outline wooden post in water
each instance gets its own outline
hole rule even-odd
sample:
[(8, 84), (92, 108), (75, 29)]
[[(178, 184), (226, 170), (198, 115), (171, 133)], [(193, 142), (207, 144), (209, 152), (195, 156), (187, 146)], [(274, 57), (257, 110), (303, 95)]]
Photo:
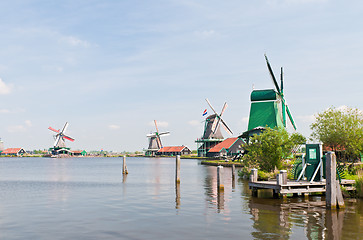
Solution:
[(232, 180), (236, 179), (235, 178), (235, 164), (232, 164)]
[(177, 184), (180, 183), (180, 155), (176, 155), (176, 168), (175, 181)]
[(218, 166), (217, 169), (217, 186), (218, 190), (222, 190), (220, 191), (224, 190), (223, 175), (223, 166)]
[(232, 164), (232, 191), (234, 191), (235, 187), (235, 170), (236, 172), (235, 168), (235, 164)]
[[(254, 168), (252, 170), (251, 168), (250, 182), (257, 182), (258, 178), (258, 170)], [(257, 197), (258, 195), (258, 188), (252, 187), (252, 196)]]
[(334, 152), (328, 152), (326, 155), (326, 207), (332, 209), (336, 209), (337, 201), (337, 194), (336, 189), (337, 191), (336, 170), (336, 156)]
[(128, 174), (128, 172), (126, 164), (126, 155), (124, 155), (123, 158), (123, 168), (122, 173), (124, 174)]
[(280, 174), (282, 175), (282, 183), (283, 185), (287, 185), (287, 170), (280, 170)]
[(258, 178), (258, 171), (257, 173), (258, 170), (254, 168), (252, 170), (251, 168), (250, 182), (257, 182)]

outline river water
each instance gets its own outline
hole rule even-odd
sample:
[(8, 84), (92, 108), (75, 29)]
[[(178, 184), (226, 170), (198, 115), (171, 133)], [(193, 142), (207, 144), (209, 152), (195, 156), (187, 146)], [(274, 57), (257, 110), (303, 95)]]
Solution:
[(216, 183), (216, 167), (200, 165), (198, 160), (181, 159), (181, 182), (179, 186), (175, 186), (175, 158), (127, 158), (128, 176), (121, 175), (122, 158), (67, 158), (61, 159), (39, 158), (0, 158), (0, 239), (363, 239), (363, 201), (352, 199), (346, 201), (346, 210), (330, 211), (324, 208), (324, 198), (320, 196), (312, 196), (308, 199), (301, 198), (273, 199), (270, 192), (261, 192), (258, 198), (252, 197), (248, 189), (248, 183), (238, 179), (232, 180), (231, 168), (223, 168), (225, 190), (218, 193)]

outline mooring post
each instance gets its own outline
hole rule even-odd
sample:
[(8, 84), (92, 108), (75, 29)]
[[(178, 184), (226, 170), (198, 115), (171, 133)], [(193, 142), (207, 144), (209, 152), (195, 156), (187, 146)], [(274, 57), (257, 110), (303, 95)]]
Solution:
[(232, 180), (236, 179), (235, 178), (235, 164), (232, 164)]
[(128, 172), (126, 164), (126, 155), (124, 155), (123, 158), (123, 169), (122, 173), (124, 174), (128, 174)]
[(258, 178), (258, 171), (257, 173), (258, 170), (254, 168), (252, 170), (251, 168), (250, 182), (257, 182)]
[(337, 206), (340, 208), (345, 208), (345, 204), (341, 189), (339, 182), (340, 181), (336, 181), (337, 198)]
[(224, 190), (223, 175), (223, 166), (218, 166), (217, 169), (217, 186), (219, 190)]
[(332, 209), (336, 209), (337, 201), (337, 192), (336, 169), (336, 156), (334, 152), (328, 152), (326, 155), (326, 207)]
[(282, 178), (282, 185), (286, 185), (287, 183), (287, 170), (280, 170), (280, 174)]
[(177, 184), (180, 183), (180, 155), (176, 155), (176, 168), (175, 181)]
[(234, 191), (235, 187), (235, 164), (232, 164), (232, 191)]

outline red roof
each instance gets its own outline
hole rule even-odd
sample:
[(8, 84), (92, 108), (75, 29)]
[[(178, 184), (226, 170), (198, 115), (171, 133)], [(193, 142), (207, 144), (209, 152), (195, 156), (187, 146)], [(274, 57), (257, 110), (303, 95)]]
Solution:
[(7, 150), (6, 148), (3, 152), (2, 150), (2, 154), (16, 154), (23, 148), (9, 148)]
[(227, 150), (228, 149), (238, 140), (237, 136), (236, 138), (229, 138), (220, 143), (216, 145), (208, 151), (211, 152), (220, 152), (223, 148)]
[(168, 147), (164, 147), (158, 150), (159, 153), (172, 152), (180, 152), (185, 148), (187, 147), (185, 146), (166, 146)]

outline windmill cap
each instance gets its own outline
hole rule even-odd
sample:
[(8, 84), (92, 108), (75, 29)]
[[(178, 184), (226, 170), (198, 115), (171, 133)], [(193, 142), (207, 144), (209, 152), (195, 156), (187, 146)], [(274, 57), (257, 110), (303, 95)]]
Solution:
[(262, 101), (273, 100), (277, 100), (277, 93), (272, 89), (267, 89), (265, 90), (253, 90), (251, 94), (251, 101)]

